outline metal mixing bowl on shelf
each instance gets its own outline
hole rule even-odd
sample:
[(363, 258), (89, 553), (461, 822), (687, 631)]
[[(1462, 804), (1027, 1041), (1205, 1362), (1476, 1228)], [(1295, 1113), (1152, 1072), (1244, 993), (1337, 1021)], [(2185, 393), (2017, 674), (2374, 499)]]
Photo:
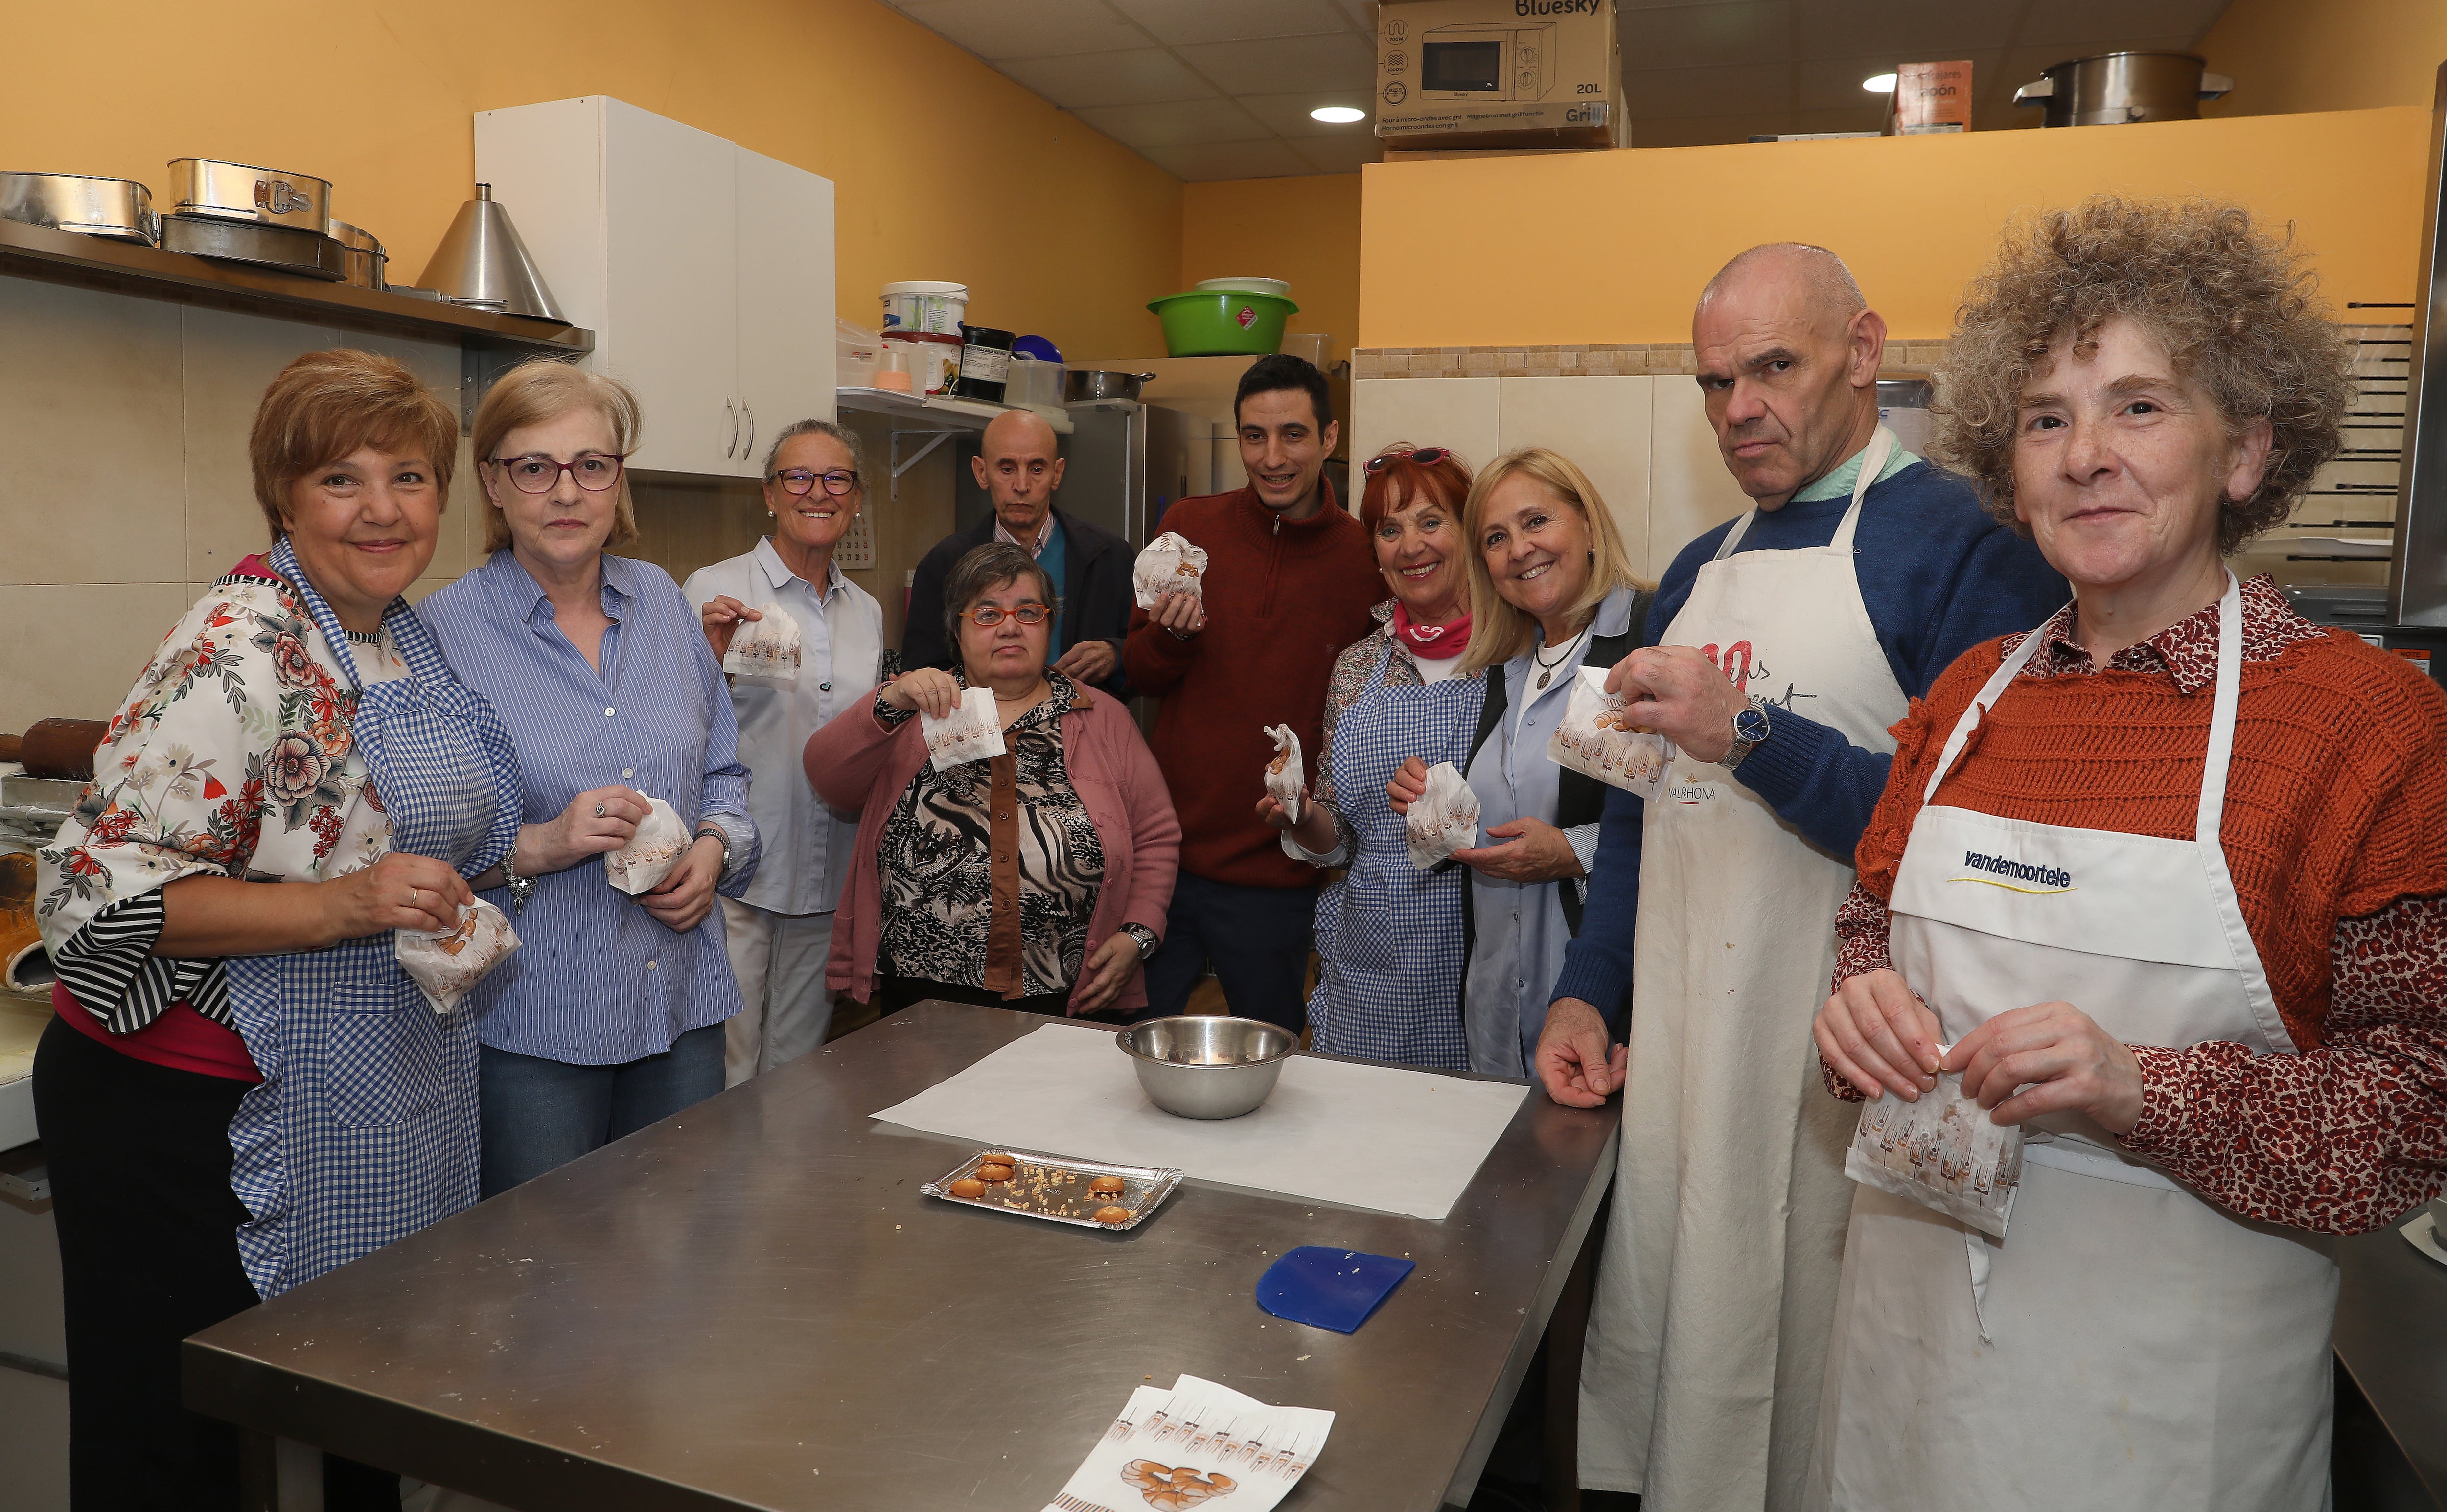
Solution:
[(1284, 1061), (1299, 1049), (1298, 1037), (1277, 1025), (1248, 1019), (1205, 1015), (1187, 1015), (1151, 1020), (1119, 1032), (1116, 1043), (1130, 1056), (1141, 1087), (1157, 1106), (1178, 1116), (1212, 1120), (1244, 1116), (1263, 1104), (1275, 1088)]

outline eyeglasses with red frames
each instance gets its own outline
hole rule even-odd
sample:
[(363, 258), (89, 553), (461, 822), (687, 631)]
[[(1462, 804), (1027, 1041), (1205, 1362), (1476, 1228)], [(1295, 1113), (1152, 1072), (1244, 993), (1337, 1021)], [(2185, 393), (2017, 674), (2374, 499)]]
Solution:
[(1034, 626), (1044, 623), (1052, 614), (1050, 607), (1040, 602), (1029, 601), (1006, 610), (999, 606), (988, 605), (962, 612), (961, 615), (980, 629), (991, 629), (1000, 624), (1006, 615), (1025, 626)]
[(860, 474), (853, 470), (834, 470), (819, 473), (804, 469), (789, 469), (773, 474), (770, 481), (778, 483), (787, 492), (795, 496), (806, 496), (821, 482), (825, 493), (833, 497), (844, 497), (854, 491), (860, 485)]
[(1450, 456), (1447, 448), (1436, 446), (1414, 448), (1406, 446), (1392, 448), (1369, 460), (1364, 466), (1364, 472), (1374, 475), (1395, 462), (1407, 462), (1430, 467)]
[(564, 471), (582, 488), (591, 492), (604, 492), (617, 484), (626, 460), (620, 454), (586, 453), (565, 463), (541, 454), (492, 459), (493, 465), (504, 472), (516, 488), (527, 494), (545, 494), (553, 490)]

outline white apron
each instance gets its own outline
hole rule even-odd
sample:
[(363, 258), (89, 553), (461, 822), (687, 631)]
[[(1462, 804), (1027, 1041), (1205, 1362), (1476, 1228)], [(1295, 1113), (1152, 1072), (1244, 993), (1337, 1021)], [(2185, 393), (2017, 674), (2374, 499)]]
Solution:
[[(1804, 1490), (1850, 1195), (1841, 1162), (1854, 1114), (1820, 1086), (1810, 1025), (1833, 974), (1832, 919), (1855, 879), (1850, 860), (1818, 850), (1732, 775), (1681, 755), (1670, 767), (1666, 796), (1646, 804), (1621, 1162), (1584, 1363), (1580, 1418), (1581, 1484), (1644, 1495), (1643, 1512), (1731, 1512), (1794, 1506)], [(1862, 500), (1895, 443), (1882, 426), (1866, 449), (1850, 505), (1828, 547), (1733, 554), (1755, 515), (1736, 524), (1660, 642), (1700, 648), (1753, 691), (1834, 728), (1856, 747), (1892, 752), (1890, 728), (1908, 709), (1863, 602), (1852, 559)]]
[[(1831, 1352), (1815, 1478), (1828, 1506), (1886, 1511), (2076, 1507), (2299, 1512), (2327, 1505), (2336, 1269), (2322, 1237), (2247, 1221), (2190, 1193), (2079, 1114), (2037, 1121), (2005, 1238), (1993, 1240), (1919, 1204), (1863, 1185), (1854, 1194), (1835, 1342)], [(2265, 1052), (2293, 1053), (2229, 875), (2219, 835), (2242, 666), (2240, 597), (2231, 576), (2220, 606), (2219, 665), (2194, 839), (2187, 841), (2031, 823), (1930, 803), (1915, 819), (1891, 898), (1893, 964), (1939, 1016), (1949, 1044), (1996, 1013), (2029, 1003), (2069, 1001), (2123, 1042), (2178, 1048), (2216, 1039)], [(1925, 803), (2042, 638), (2035, 633), (2007, 659), (1958, 723), (1924, 794)]]

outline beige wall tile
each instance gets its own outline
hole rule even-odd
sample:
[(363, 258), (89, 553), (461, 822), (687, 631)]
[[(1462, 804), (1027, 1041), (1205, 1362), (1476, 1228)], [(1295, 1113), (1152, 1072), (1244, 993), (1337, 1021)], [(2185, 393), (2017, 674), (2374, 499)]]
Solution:
[[(304, 352), (344, 346), (385, 353), (403, 361), (455, 409), (459, 402), (459, 351), (455, 345), (346, 331), (323, 326), (190, 307), (184, 310), (180, 369), (185, 400), (184, 480), (187, 503), (186, 565), (183, 576), (207, 581), (268, 542), (268, 530), (255, 497), (247, 439), (266, 387), (287, 363)], [(464, 466), (453, 488), (452, 513), (457, 513), (474, 498), (473, 469)], [(466, 561), (464, 530), (449, 560), (455, 573)]]
[(1498, 440), (1504, 452), (1532, 445), (1548, 447), (1569, 458), (1590, 477), (1622, 534), (1633, 569), (1653, 579), (1657, 568), (1647, 562), (1650, 475), (1651, 379), (1645, 376), (1586, 377), (1508, 377), (1501, 381)]
[(1659, 377), (1653, 389), (1651, 440), (1653, 450), (1649, 509), (1649, 561), (1660, 576), (1685, 544), (1701, 533), (1751, 507), (1726, 469), (1696, 383), (1688, 378)]
[(15, 730), (45, 717), (106, 719), (113, 715), (163, 639), (199, 595), (181, 582), (66, 585), (0, 585), (0, 728)]
[(1454, 450), (1475, 468), (1492, 460), (1500, 449), (1499, 418), (1503, 379), (1485, 377), (1362, 381), (1353, 384), (1352, 447), (1356, 492), (1361, 464), (1390, 444), (1403, 441), (1419, 446), (1441, 445)]
[(186, 573), (180, 461), (180, 306), (19, 278), (0, 279), (0, 433), (12, 437), (0, 478), (0, 574), (12, 583), (79, 583), (100, 579), (159, 581), (180, 578)]

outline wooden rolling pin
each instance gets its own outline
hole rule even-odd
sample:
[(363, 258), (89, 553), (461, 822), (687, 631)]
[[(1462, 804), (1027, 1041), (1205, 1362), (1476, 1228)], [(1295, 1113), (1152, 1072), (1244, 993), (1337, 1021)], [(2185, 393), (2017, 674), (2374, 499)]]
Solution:
[(0, 761), (22, 762), (29, 777), (87, 781), (94, 775), (94, 755), (108, 732), (105, 721), (46, 719), (31, 726), (22, 736), (0, 734)]

